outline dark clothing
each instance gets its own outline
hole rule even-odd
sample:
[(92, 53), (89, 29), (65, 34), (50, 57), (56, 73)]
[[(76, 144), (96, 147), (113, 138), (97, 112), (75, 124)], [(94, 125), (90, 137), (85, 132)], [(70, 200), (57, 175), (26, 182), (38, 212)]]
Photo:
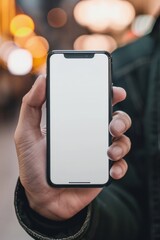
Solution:
[(121, 86), (127, 90), (127, 99), (121, 103), (115, 108), (125, 111), (131, 116), (133, 123), (131, 128), (127, 133), (132, 142), (132, 149), (126, 158), (129, 165), (129, 169), (125, 177), (121, 180), (112, 182), (110, 186), (105, 187), (101, 194), (87, 207), (71, 219), (65, 222), (57, 222), (48, 220), (39, 215), (29, 208), (23, 187), (18, 183), (15, 196), (15, 204), (17, 216), (23, 228), (35, 239), (64, 239), (68, 240), (72, 239), (93, 240), (160, 240), (160, 25), (156, 23), (155, 27), (152, 33), (128, 45), (117, 50), (113, 55), (113, 81), (115, 86)]
[[(15, 203), (17, 216), (19, 221), (22, 226), (27, 232), (30, 235), (35, 239), (47, 240), (52, 239), (62, 239), (69, 240), (74, 239), (91, 240), (101, 240), (106, 239), (117, 240), (121, 238), (125, 240), (128, 240), (128, 235), (130, 240), (138, 240), (139, 228), (142, 224), (140, 220), (140, 210), (137, 205), (133, 198), (125, 190), (121, 189), (117, 186), (108, 187), (104, 189), (102, 193), (93, 201), (93, 203), (71, 219), (67, 221), (63, 222), (58, 222), (49, 220), (39, 215), (31, 209), (30, 209), (25, 195), (24, 190), (19, 181), (18, 183), (15, 198)], [(132, 234), (130, 237), (130, 232)]]
[[(114, 83), (125, 88), (127, 92), (127, 100), (120, 104), (118, 108), (122, 109), (128, 113), (132, 119), (133, 123), (132, 127), (128, 133), (132, 143), (132, 150), (129, 157), (130, 162), (134, 167), (137, 174), (137, 180), (140, 181), (142, 188), (141, 192), (137, 192), (135, 196), (138, 201), (147, 230), (147, 235), (145, 239), (160, 239), (160, 17), (159, 17), (153, 29), (152, 33), (130, 45), (118, 50), (113, 57), (114, 65), (113, 73), (115, 71), (114, 79)], [(125, 55), (125, 60), (120, 60), (124, 57)]]

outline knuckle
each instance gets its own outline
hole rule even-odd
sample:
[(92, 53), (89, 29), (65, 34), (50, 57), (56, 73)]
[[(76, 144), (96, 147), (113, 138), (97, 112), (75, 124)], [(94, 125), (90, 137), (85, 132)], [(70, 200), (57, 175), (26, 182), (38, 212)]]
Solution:
[(124, 150), (124, 154), (125, 152), (124, 156), (126, 154), (130, 151), (131, 147), (131, 143), (130, 138), (124, 135), (123, 134), (122, 141), (122, 146)]
[[(122, 135), (122, 136), (116, 139), (114, 139), (112, 144), (108, 150), (108, 154), (111, 159), (113, 160), (113, 159), (117, 161), (118, 160), (125, 156), (130, 150), (131, 148), (131, 143), (130, 138), (124, 135)], [(117, 148), (118, 146), (118, 153), (116, 150), (116, 152), (114, 151), (115, 147)]]
[(127, 126), (131, 126), (132, 121), (131, 120), (130, 116), (125, 112), (120, 110), (117, 111), (113, 113), (113, 118), (117, 119), (117, 118), (122, 120), (122, 122), (123, 120), (126, 125)]
[(122, 138), (125, 143), (130, 145), (131, 143), (131, 141), (129, 137), (125, 135), (123, 135)]

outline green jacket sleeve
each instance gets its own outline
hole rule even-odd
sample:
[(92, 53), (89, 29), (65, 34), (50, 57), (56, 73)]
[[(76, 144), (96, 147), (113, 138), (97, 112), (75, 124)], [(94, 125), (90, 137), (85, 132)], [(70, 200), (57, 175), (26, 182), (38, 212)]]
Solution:
[(120, 187), (119, 182), (115, 183), (114, 182), (109, 186), (104, 188), (100, 195), (88, 206), (75, 216), (68, 221), (60, 222), (52, 221), (45, 218), (41, 216), (35, 212), (30, 208), (26, 197), (25, 192), (19, 180), (15, 192), (15, 208), (16, 212), (19, 222), (24, 229), (33, 239), (48, 240), (68, 240), (72, 239), (93, 240), (117, 240), (121, 239), (126, 240), (136, 240), (140, 239), (141, 213), (136, 202), (127, 191)]

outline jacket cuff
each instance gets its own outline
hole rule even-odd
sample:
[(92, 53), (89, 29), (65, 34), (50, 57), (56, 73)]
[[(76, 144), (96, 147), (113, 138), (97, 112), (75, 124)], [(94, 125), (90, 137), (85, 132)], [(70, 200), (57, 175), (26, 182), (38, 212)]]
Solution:
[(20, 181), (21, 180), (18, 180), (15, 192), (15, 198), (14, 200), (15, 210), (18, 220), (20, 224), (23, 228), (33, 239), (44, 240), (70, 240), (77, 239), (75, 240), (81, 239), (88, 229), (91, 217), (91, 205), (88, 206), (82, 210), (77, 214), (68, 220), (59, 222), (60, 221), (53, 221), (46, 218), (40, 215), (36, 212), (30, 208), (27, 198), (25, 194), (25, 191)]

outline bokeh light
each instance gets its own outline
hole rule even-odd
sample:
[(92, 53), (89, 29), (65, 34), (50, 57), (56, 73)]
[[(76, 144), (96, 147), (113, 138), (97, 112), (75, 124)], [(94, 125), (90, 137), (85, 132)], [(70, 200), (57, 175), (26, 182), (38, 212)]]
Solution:
[(24, 75), (28, 74), (31, 70), (32, 69), (32, 65), (33, 61), (32, 62), (32, 57), (31, 53), (26, 50), (22, 49), (15, 49), (9, 54), (7, 62), (8, 69), (12, 74), (17, 75)]
[(67, 20), (67, 15), (65, 11), (63, 9), (59, 8), (54, 8), (50, 10), (47, 16), (47, 18), (48, 22), (51, 27), (58, 28), (62, 27), (66, 24)]
[(126, 1), (113, 0), (112, 5), (110, 7), (110, 16), (111, 22), (112, 24), (110, 28), (117, 31), (120, 31), (124, 29), (130, 24), (131, 24), (135, 17), (135, 10), (132, 4)]
[(43, 64), (44, 65), (46, 62), (47, 56), (43, 56), (45, 57), (37, 58), (33, 58), (33, 64), (34, 72), (37, 72), (35, 73), (39, 72)]
[(8, 59), (9, 54), (14, 50), (18, 48), (17, 47), (14, 43), (14, 42), (10, 40), (11, 41), (6, 41), (1, 44), (0, 47), (0, 58), (3, 62), (5, 65)]
[(12, 20), (16, 13), (15, 0), (0, 0), (0, 36), (4, 39), (8, 40), (10, 37), (11, 36), (10, 31), (10, 21)]
[(28, 40), (32, 37), (36, 35), (33, 31), (32, 33), (31, 33), (26, 36), (14, 36), (14, 41), (16, 45), (22, 48), (24, 48), (25, 45)]
[[(64, 0), (53, 4), (46, 4), (46, 8), (42, 9), (40, 8), (43, 7), (35, 3), (27, 5), (34, 8), (37, 6), (41, 10), (34, 15), (34, 11), (27, 10), (24, 5), (17, 2), (10, 4), (9, 0), (7, 0), (7, 5), (4, 0), (3, 1), (3, 6), (1, 6), (1, 12), (4, 8), (8, 9), (9, 7), (14, 9), (14, 15), (2, 14), (3, 16), (1, 25), (5, 26), (2, 32), (6, 34), (1, 34), (2, 40), (0, 44), (0, 63), (3, 67), (7, 67), (8, 58), (13, 51), (19, 49), (23, 49), (29, 52), (32, 56), (32, 73), (36, 73), (40, 71), (45, 71), (46, 58), (49, 48), (48, 40), (51, 43), (50, 48), (55, 49), (67, 49), (73, 48), (76, 50), (105, 50), (111, 52), (119, 46), (123, 45), (130, 41), (147, 33), (153, 24), (153, 17), (144, 15), (135, 17), (140, 11), (134, 1), (124, 0), (82, 0), (76, 1), (71, 5)], [(43, 18), (43, 25), (39, 27), (38, 25)], [(42, 36), (37, 36), (37, 31), (41, 31)], [(64, 40), (63, 35), (70, 33)], [(15, 16), (17, 9), (19, 14)], [(63, 28), (66, 24), (68, 20), (67, 27)], [(80, 26), (75, 24), (75, 20)], [(16, 5), (19, 8), (15, 8), (15, 3)], [(26, 11), (29, 15), (25, 14)], [(61, 28), (59, 31), (56, 29)]]
[(154, 17), (150, 15), (141, 15), (137, 16), (132, 24), (132, 30), (134, 34), (138, 36), (142, 36), (150, 32), (151, 31), (153, 26), (155, 22), (156, 21)]
[(110, 26), (110, 21), (108, 15), (106, 11), (107, 10), (106, 7), (108, 8), (107, 2), (103, 1), (103, 3), (101, 0), (98, 2), (94, 0), (92, 1), (87, 0), (85, 1), (81, 1), (75, 6), (74, 11), (74, 15), (75, 19), (80, 25), (88, 27), (93, 30), (98, 31), (103, 31)]
[(49, 47), (48, 41), (43, 37), (39, 36), (34, 36), (30, 38), (29, 38), (27, 42), (26, 42), (24, 46), (25, 48), (26, 49), (31, 52), (31, 53), (34, 59), (35, 58), (42, 58), (47, 55), (47, 54)]
[(74, 49), (77, 50), (105, 50), (111, 52), (116, 49), (117, 45), (117, 44), (114, 38), (110, 36), (106, 35), (98, 34), (93, 34), (91, 35), (83, 35), (77, 38), (74, 43)]
[(15, 36), (20, 36), (20, 37), (29, 35), (33, 32), (35, 27), (34, 24), (33, 20), (28, 16), (24, 14), (20, 14), (16, 16), (12, 19), (12, 20), (10, 24), (10, 29), (11, 33)]
[(134, 8), (131, 3), (127, 2), (128, 1), (110, 0), (106, 1), (102, 0), (96, 1), (98, 0), (85, 0), (87, 1), (82, 1), (80, 2), (75, 6), (74, 13), (75, 20), (81, 25), (87, 27), (91, 30), (97, 32), (103, 32), (107, 31), (107, 29), (113, 30), (117, 30), (119, 31), (125, 29), (133, 20), (135, 16), (135, 12)]

